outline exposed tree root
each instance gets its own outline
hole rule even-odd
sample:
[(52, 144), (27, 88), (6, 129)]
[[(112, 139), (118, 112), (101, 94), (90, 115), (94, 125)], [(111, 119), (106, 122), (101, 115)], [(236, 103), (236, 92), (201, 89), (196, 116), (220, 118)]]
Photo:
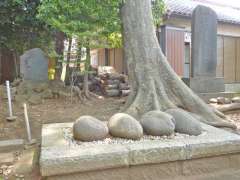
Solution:
[(139, 117), (145, 113), (152, 110), (158, 110), (165, 111), (171, 108), (181, 108), (195, 114), (200, 118), (196, 118), (200, 121), (213, 126), (220, 127), (236, 128), (236, 126), (230, 122), (224, 121), (224, 115), (218, 111), (212, 109), (188, 87), (181, 80), (169, 65), (167, 60), (163, 54), (157, 40), (152, 22), (151, 15), (150, 0), (126, 0), (125, 4), (122, 9), (122, 15), (124, 34), (124, 38), (128, 40), (124, 40), (124, 50), (129, 70), (129, 78), (131, 85), (131, 94), (123, 110), (124, 111), (136, 117)]

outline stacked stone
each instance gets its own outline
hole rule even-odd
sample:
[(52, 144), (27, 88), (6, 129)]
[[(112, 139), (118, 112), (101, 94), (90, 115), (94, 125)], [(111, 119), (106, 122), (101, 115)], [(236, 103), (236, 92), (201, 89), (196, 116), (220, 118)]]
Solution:
[(114, 73), (109, 73), (111, 74), (106, 74), (101, 76), (101, 77), (103, 84), (104, 89), (106, 96), (112, 97), (123, 96), (128, 96), (130, 92), (130, 87), (128, 83), (127, 76), (126, 76), (122, 74)]
[(238, 97), (235, 97), (231, 99), (223, 97), (221, 97), (213, 98), (209, 99), (209, 103), (213, 104), (217, 104), (221, 105), (226, 104), (236, 103), (240, 103), (240, 97), (236, 96)]

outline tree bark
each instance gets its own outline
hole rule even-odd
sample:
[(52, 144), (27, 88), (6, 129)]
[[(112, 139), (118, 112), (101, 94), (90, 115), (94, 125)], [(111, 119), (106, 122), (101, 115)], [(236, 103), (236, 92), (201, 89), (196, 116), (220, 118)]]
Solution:
[(55, 50), (58, 56), (57, 59), (55, 71), (55, 79), (59, 80), (61, 79), (62, 67), (62, 63), (64, 48), (64, 42), (65, 36), (63, 32), (56, 32), (55, 43)]
[(90, 48), (88, 47), (86, 47), (86, 60), (85, 64), (84, 79), (83, 90), (85, 95), (88, 99), (90, 98), (89, 91), (88, 81), (88, 77), (90, 69)]
[(145, 113), (152, 110), (159, 110), (164, 111), (171, 108), (181, 108), (185, 110), (198, 115), (201, 116), (200, 120), (204, 123), (218, 127), (224, 127), (235, 128), (237, 127), (229, 122), (223, 120), (217, 110), (213, 110), (206, 104), (189, 88), (185, 85), (170, 66), (160, 47), (156, 36), (151, 10), (151, 0), (126, 0), (121, 10), (121, 16), (123, 24), (124, 48), (125, 57), (127, 61), (129, 79), (131, 84), (131, 93), (125, 106), (123, 111), (138, 118)]
[(81, 66), (82, 52), (82, 44), (80, 40), (78, 40), (77, 47), (78, 45), (77, 56), (77, 66), (76, 66), (78, 71), (80, 71), (80, 66), (81, 68), (80, 64)]
[(2, 82), (2, 48), (0, 46), (0, 85)]
[(69, 40), (68, 44), (67, 57), (66, 68), (65, 83), (67, 85), (69, 85), (71, 80), (71, 75), (70, 66), (71, 52), (72, 41), (72, 37), (70, 37)]

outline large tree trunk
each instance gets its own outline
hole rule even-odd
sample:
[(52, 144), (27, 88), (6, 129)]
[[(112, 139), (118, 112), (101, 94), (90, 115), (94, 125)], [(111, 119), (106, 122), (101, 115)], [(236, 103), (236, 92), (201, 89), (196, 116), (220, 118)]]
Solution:
[(59, 80), (61, 79), (62, 67), (62, 63), (64, 48), (64, 41), (65, 37), (64, 33), (59, 31), (60, 32), (56, 32), (55, 39), (55, 50), (58, 56), (57, 59), (55, 71), (55, 79)]
[(71, 56), (72, 39), (72, 38), (71, 36), (69, 39), (68, 45), (67, 56), (66, 69), (65, 80), (65, 84), (68, 85), (70, 84), (71, 78), (70, 62)]
[(153, 110), (160, 110), (164, 111), (171, 108), (181, 108), (200, 116), (199, 120), (203, 122), (214, 126), (235, 128), (235, 126), (219, 117), (223, 115), (217, 111), (210, 108), (189, 88), (185, 85), (170, 66), (166, 58), (162, 52), (157, 39), (153, 23), (151, 9), (151, 0), (126, 0), (122, 8), (123, 35), (124, 37), (124, 52), (128, 67), (128, 72), (131, 85), (131, 93), (125, 106), (124, 111), (136, 117), (138, 117), (147, 112)]
[(89, 91), (88, 81), (88, 77), (90, 69), (90, 48), (88, 47), (86, 47), (86, 60), (85, 64), (84, 79), (83, 90), (85, 95), (88, 99), (90, 98)]
[(78, 39), (77, 46), (77, 60), (76, 64), (77, 62), (76, 68), (77, 66), (77, 71), (80, 71), (82, 57), (82, 53), (83, 43), (82, 45), (81, 40)]

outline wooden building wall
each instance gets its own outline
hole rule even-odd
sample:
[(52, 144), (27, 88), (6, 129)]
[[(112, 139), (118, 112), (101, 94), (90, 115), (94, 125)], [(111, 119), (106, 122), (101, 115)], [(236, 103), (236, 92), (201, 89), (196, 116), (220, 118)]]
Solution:
[(184, 33), (185, 35), (184, 29), (177, 28), (168, 26), (163, 26), (161, 29), (160, 40), (160, 44), (163, 51), (166, 56), (169, 63), (177, 74), (182, 77), (183, 76), (184, 68), (184, 54), (185, 50), (184, 41)]
[(0, 82), (1, 84), (5, 82), (6, 80), (13, 81), (16, 74), (15, 73), (14, 55), (13, 52), (10, 51), (5, 49), (0, 49)]
[(110, 66), (114, 67), (115, 70), (120, 73), (124, 73), (125, 72), (124, 67), (123, 52), (122, 48), (115, 48), (107, 49), (101, 48), (103, 49), (98, 49), (98, 66)]
[(218, 61), (217, 72), (217, 76), (224, 77), (225, 84), (226, 83), (239, 83), (240, 81), (240, 37), (223, 36), (219, 36), (218, 39), (218, 54), (217, 52), (218, 58), (217, 56)]

